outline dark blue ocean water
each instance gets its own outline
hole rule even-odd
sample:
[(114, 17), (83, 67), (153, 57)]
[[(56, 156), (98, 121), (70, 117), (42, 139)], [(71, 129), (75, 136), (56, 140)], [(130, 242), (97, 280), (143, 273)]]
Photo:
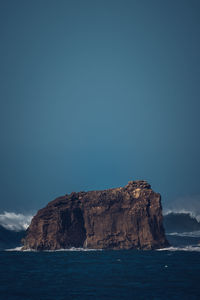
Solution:
[(162, 299), (191, 299), (200, 299), (200, 252), (192, 251), (127, 251), (77, 251), (43, 252), (26, 252), (14, 251), (10, 252), (0, 251), (0, 299), (3, 300), (49, 300), (80, 299), (151, 299), (155, 300)]

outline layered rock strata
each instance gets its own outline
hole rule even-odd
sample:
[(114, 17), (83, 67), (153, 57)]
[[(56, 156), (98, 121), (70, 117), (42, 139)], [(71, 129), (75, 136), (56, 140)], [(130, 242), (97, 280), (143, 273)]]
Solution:
[(131, 181), (125, 187), (113, 188), (108, 190), (71, 193), (71, 194), (60, 197), (51, 202), (44, 208), (39, 211), (33, 219), (27, 231), (27, 234), (23, 242), (24, 244), (23, 249), (50, 250), (64, 249), (74, 247), (82, 247), (96, 249), (144, 249), (149, 250), (168, 246), (162, 222), (163, 220), (160, 194), (154, 192), (146, 181)]

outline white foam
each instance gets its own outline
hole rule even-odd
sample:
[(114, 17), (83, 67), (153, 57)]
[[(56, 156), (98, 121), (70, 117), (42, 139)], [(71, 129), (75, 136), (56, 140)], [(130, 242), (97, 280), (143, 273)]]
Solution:
[(65, 249), (51, 250), (42, 250), (45, 252), (61, 252), (76, 251), (102, 251), (102, 249), (94, 249), (84, 248), (80, 248), (70, 247), (72, 248)]
[(5, 251), (11, 252), (16, 251), (19, 252), (17, 251), (24, 252), (39, 252), (37, 250), (31, 249), (22, 250), (23, 247), (21, 246), (18, 247), (10, 249), (5, 249)]
[(21, 247), (15, 247), (17, 248), (9, 249), (5, 249), (5, 251), (23, 251), (21, 249), (23, 248)]
[(187, 237), (194, 237), (198, 238), (199, 237), (200, 239), (200, 231), (198, 230), (199, 231), (185, 232), (180, 232), (182, 233), (178, 232), (166, 233), (166, 235), (174, 236)]
[(194, 245), (187, 245), (189, 246), (177, 247), (173, 247), (173, 246), (171, 247), (159, 249), (156, 250), (158, 251), (183, 251), (196, 252), (200, 252), (200, 246)]
[[(80, 248), (70, 247), (72, 248), (65, 249), (49, 250), (42, 250), (43, 253), (44, 252), (62, 252), (75, 251), (73, 252), (80, 251), (102, 251), (102, 249), (92, 249), (84, 248)], [(15, 247), (17, 248), (9, 249), (4, 250), (7, 251), (14, 251), (29, 252), (42, 252), (40, 251), (38, 251), (34, 249), (30, 249), (22, 250), (22, 247)]]

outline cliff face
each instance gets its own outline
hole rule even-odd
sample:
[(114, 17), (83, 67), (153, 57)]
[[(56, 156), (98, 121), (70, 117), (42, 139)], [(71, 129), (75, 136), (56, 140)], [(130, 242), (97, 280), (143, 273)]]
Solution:
[(51, 250), (74, 247), (84, 247), (96, 249), (154, 249), (168, 246), (162, 223), (162, 216), (161, 199), (160, 194), (154, 192), (146, 181), (131, 181), (124, 187), (100, 191), (94, 191), (73, 193), (58, 198), (51, 202), (44, 208), (40, 210), (32, 220), (31, 224), (28, 229), (23, 249)]

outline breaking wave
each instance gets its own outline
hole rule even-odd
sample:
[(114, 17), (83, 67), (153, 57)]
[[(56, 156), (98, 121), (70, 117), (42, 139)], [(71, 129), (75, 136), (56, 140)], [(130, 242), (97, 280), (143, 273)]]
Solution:
[(167, 216), (171, 214), (172, 216), (172, 214), (179, 215), (181, 214), (188, 215), (190, 216), (190, 218), (195, 219), (196, 219), (197, 222), (200, 223), (200, 216), (199, 212), (191, 211), (193, 210), (181, 209), (165, 209), (163, 215), (166, 216)]
[(193, 234), (199, 234), (196, 232), (200, 231), (200, 216), (192, 211), (190, 211), (182, 209), (183, 210), (176, 211), (178, 210), (169, 210), (164, 213), (164, 226), (167, 233), (186, 233), (186, 232), (190, 233), (195, 231), (196, 233)]
[(0, 225), (4, 227), (6, 229), (14, 231), (19, 231), (26, 230), (30, 224), (33, 217), (32, 215), (25, 215), (20, 213), (8, 212), (5, 211), (3, 214), (0, 214)]

